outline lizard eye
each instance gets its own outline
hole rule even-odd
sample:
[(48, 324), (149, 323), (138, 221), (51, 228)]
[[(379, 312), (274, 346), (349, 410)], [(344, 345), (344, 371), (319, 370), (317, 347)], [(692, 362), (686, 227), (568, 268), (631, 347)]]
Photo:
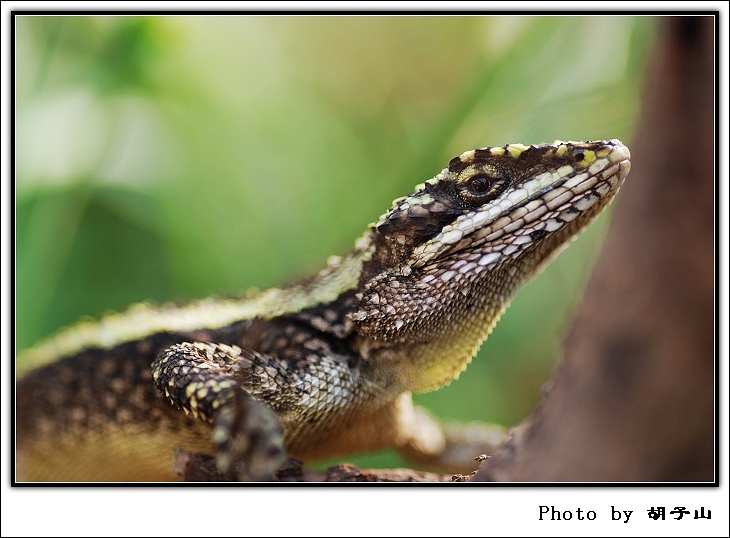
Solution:
[(458, 196), (464, 206), (471, 207), (480, 205), (498, 196), (507, 187), (507, 182), (505, 178), (498, 176), (494, 176), (483, 171), (478, 171), (459, 182)]
[(484, 193), (488, 191), (492, 184), (492, 180), (483, 175), (476, 175), (469, 179), (467, 183), (467, 187), (470, 192), (475, 195), (479, 195)]

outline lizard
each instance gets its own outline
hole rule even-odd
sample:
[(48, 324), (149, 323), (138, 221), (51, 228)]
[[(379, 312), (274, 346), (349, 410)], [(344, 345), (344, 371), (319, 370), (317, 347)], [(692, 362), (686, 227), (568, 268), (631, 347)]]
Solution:
[(23, 353), (16, 374), (16, 481), (161, 481), (178, 479), (171, 467), (174, 448), (214, 456), (221, 472), (235, 480), (270, 480), (289, 455), (307, 462), (392, 447), (414, 460), (455, 468), (463, 464), (464, 447), (471, 463), (482, 451), (483, 435), (471, 438), (458, 428), (448, 428), (412, 402), (412, 394), (435, 390), (460, 376), (522, 284), (537, 274), (612, 202), (630, 169), (630, 151), (619, 139), (477, 148), (453, 158), (443, 170), (394, 203), (356, 242), (350, 254), (332, 257), (318, 274), (286, 285), (233, 298), (211, 298), (180, 305), (139, 303), (122, 312), (72, 326)]

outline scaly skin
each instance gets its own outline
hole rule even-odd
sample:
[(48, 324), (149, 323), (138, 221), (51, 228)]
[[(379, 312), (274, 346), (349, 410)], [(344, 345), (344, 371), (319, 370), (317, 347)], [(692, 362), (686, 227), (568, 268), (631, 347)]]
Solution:
[(184, 306), (137, 305), (125, 312), (71, 328), (29, 351), (17, 383), (17, 480), (171, 480), (177, 477), (170, 467), (174, 448), (217, 455), (219, 467), (229, 478), (263, 480), (271, 478), (287, 453), (307, 461), (394, 446), (409, 457), (457, 471), (466, 470), (488, 442), (489, 429), (471, 438), (457, 428), (445, 428), (411, 403), (411, 393), (434, 390), (454, 380), (467, 365), (521, 285), (540, 270), (610, 203), (630, 169), (628, 149), (617, 140), (476, 149), (453, 159), (443, 171), (394, 204), (357, 242), (354, 251), (342, 258), (332, 258), (324, 270), (306, 280), (236, 300), (207, 300)]

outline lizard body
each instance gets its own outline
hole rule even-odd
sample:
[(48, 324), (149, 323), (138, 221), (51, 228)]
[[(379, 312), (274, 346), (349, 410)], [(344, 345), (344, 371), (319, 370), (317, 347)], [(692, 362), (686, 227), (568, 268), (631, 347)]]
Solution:
[[(126, 312), (75, 326), (27, 351), (17, 382), (17, 480), (175, 480), (171, 465), (173, 448), (217, 455), (219, 467), (237, 478), (269, 479), (288, 453), (305, 461), (393, 447), (416, 459), (458, 467), (459, 439), (411, 403), (411, 393), (431, 391), (452, 381), (465, 368), (521, 284), (538, 272), (610, 203), (630, 169), (630, 152), (620, 141), (562, 142), (538, 146), (511, 145), (473, 150), (452, 159), (447, 168), (399, 200), (357, 241), (351, 254), (330, 259), (326, 268), (311, 278), (237, 299), (206, 300), (181, 306), (136, 305)], [(482, 451), (470, 446), (470, 460)]]

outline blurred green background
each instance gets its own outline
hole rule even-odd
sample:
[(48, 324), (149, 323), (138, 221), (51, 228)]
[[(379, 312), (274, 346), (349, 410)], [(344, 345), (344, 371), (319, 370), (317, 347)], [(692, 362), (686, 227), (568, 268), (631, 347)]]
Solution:
[[(266, 288), (317, 271), (331, 254), (343, 254), (392, 201), (441, 170), (452, 157), (472, 148), (518, 142), (620, 138), (630, 145), (637, 120), (642, 77), (656, 22), (650, 17), (406, 16), (248, 16), (24, 16), (16, 18), (16, 334), (18, 351), (82, 317), (123, 309), (132, 302), (178, 300), (239, 293), (250, 287)], [(609, 217), (604, 216), (535, 281), (524, 288), (468, 370), (449, 387), (415, 398), (443, 418), (516, 424), (529, 413), (557, 359), (561, 334), (588, 275)], [(365, 466), (398, 466), (402, 461), (388, 453), (347, 459)]]

